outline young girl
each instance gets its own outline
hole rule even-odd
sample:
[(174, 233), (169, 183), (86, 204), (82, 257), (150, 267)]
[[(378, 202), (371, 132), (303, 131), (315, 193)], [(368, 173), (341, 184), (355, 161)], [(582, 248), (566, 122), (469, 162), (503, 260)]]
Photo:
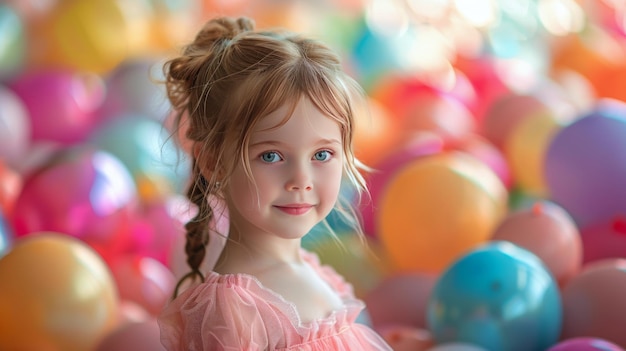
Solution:
[[(337, 56), (328, 48), (313, 40), (289, 33), (253, 31), (253, 22), (247, 19), (218, 18), (208, 22), (182, 54), (165, 64), (167, 93), (174, 109), (179, 112), (178, 127), (188, 123), (186, 137), (192, 142), (193, 180), (187, 195), (200, 211), (186, 226), (187, 238), (186, 251), (191, 272), (180, 281), (197, 279), (200, 283), (186, 289), (166, 307), (159, 318), (162, 343), (169, 350), (391, 350), (387, 343), (369, 327), (354, 322), (365, 305), (354, 297), (351, 286), (329, 267), (322, 266), (315, 255), (301, 248), (301, 238), (335, 208), (340, 213), (349, 213), (349, 207), (339, 198), (341, 182), (347, 181), (362, 191), (364, 186), (352, 148), (355, 97), (362, 94), (356, 83), (343, 73)], [(214, 268), (206, 273), (201, 270), (212, 220), (217, 215), (209, 204), (211, 198), (218, 198), (226, 204), (230, 221), (228, 239)]]

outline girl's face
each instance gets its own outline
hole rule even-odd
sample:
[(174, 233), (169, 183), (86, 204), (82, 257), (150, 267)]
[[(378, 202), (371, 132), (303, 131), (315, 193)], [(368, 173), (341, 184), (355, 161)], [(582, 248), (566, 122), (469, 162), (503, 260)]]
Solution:
[(333, 208), (338, 198), (343, 168), (342, 136), (340, 126), (316, 108), (308, 98), (302, 98), (298, 102), (291, 118), (284, 124), (276, 128), (289, 112), (289, 105), (285, 105), (261, 120), (253, 130), (249, 146), (250, 164), (254, 182), (249, 179), (242, 164), (238, 165), (233, 174), (226, 191), (231, 223), (231, 231), (237, 231), (241, 237), (253, 234), (266, 235), (283, 238), (301, 238), (315, 225), (324, 219)]

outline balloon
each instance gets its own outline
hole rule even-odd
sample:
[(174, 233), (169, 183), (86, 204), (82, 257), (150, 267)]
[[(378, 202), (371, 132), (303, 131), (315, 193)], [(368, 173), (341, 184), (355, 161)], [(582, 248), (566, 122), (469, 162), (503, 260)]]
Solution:
[(608, 341), (599, 338), (583, 337), (573, 338), (564, 340), (560, 342), (548, 349), (548, 351), (623, 351), (624, 349)]
[(155, 259), (163, 264), (167, 265), (169, 260), (169, 253), (174, 242), (178, 236), (184, 236), (184, 224), (172, 210), (171, 206), (176, 202), (180, 201), (179, 196), (173, 196), (169, 198), (158, 199), (154, 201), (142, 201), (137, 206), (133, 207), (133, 211), (128, 228), (128, 253), (137, 254)]
[(28, 237), (18, 239), (10, 252), (0, 259), (0, 280), (3, 284), (0, 293), (0, 350), (48, 350), (91, 351), (98, 341), (116, 326), (118, 304), (117, 289), (108, 269), (103, 260), (89, 247), (79, 240), (60, 233), (48, 232), (40, 232)]
[(491, 239), (497, 241), (509, 241), (533, 253), (541, 259), (561, 287), (580, 271), (582, 263), (582, 243), (579, 231), (570, 215), (561, 207), (549, 201), (538, 201), (532, 207), (512, 212), (500, 223), (493, 233)]
[(373, 166), (373, 171), (364, 175), (368, 187), (369, 195), (365, 195), (360, 204), (360, 212), (362, 217), (363, 231), (371, 237), (377, 237), (378, 221), (375, 210), (379, 207), (381, 197), (384, 193), (389, 181), (395, 174), (400, 169), (411, 162), (421, 157), (428, 155), (435, 154), (443, 150), (443, 141), (437, 134), (424, 132), (415, 135), (412, 140), (392, 151), (379, 163)]
[(117, 256), (111, 259), (109, 265), (119, 291), (120, 298), (126, 301), (134, 302), (156, 317), (173, 294), (176, 282), (172, 272), (162, 263), (152, 258), (138, 255), (128, 254)]
[(129, 222), (130, 210), (136, 202), (136, 189), (127, 170), (118, 159), (106, 152), (89, 147), (66, 148), (56, 154), (47, 165), (42, 167), (25, 180), (23, 188), (16, 202), (12, 221), (17, 237), (40, 231), (52, 231), (61, 232), (81, 239), (89, 243), (102, 255), (106, 257), (116, 252), (126, 249), (127, 239), (125, 231)]
[(481, 134), (483, 135), (499, 149), (504, 150), (506, 144), (511, 135), (512, 131), (516, 129), (520, 122), (533, 115), (540, 114), (549, 115), (551, 112), (546, 104), (538, 97), (534, 95), (525, 95), (514, 93), (509, 93), (498, 97), (489, 107), (480, 125)]
[(623, 216), (616, 216), (612, 221), (603, 222), (588, 226), (582, 229), (581, 233), (581, 237), (583, 249), (583, 264), (605, 259), (614, 258), (621, 258), (626, 257), (626, 218)]
[(8, 166), (0, 159), (0, 211), (9, 217), (13, 216), (14, 206), (22, 190), (23, 184), (23, 179), (22, 175)]
[(361, 111), (355, 114), (355, 126), (353, 144), (355, 155), (361, 162), (368, 166), (373, 166), (388, 155), (390, 150), (394, 149), (399, 143), (397, 139), (397, 123), (384, 106), (372, 99), (368, 99), (368, 104), (369, 112)]
[(21, 99), (11, 90), (4, 86), (0, 85), (0, 158), (3, 162), (13, 164), (19, 162), (26, 152), (30, 142), (31, 134), (31, 122), (26, 108)]
[[(56, 6), (45, 16), (39, 21), (33, 22), (28, 31), (29, 65), (39, 68), (60, 67), (67, 69), (94, 73), (100, 75), (111, 70), (130, 54), (132, 48), (138, 45), (145, 47), (141, 42), (147, 38), (141, 34), (139, 23), (143, 22), (139, 16), (129, 16), (127, 10), (136, 8), (123, 7), (121, 3), (108, 0), (94, 0), (92, 1), (60, 1), (63, 5)], [(132, 27), (130, 19), (136, 21)], [(142, 11), (137, 11), (140, 16)]]
[[(623, 63), (623, 58), (626, 53), (624, 46), (619, 37), (613, 35), (605, 28), (598, 26), (591, 26), (584, 31), (584, 35), (572, 35), (555, 38), (551, 59), (552, 70), (569, 69), (579, 73), (588, 79), (592, 86), (599, 96), (618, 98), (612, 94), (624, 95), (614, 88), (619, 86), (620, 77), (614, 74), (620, 75), (620, 67)], [(606, 92), (612, 92), (607, 96)], [(605, 83), (608, 87), (604, 87)]]
[(506, 140), (503, 150), (511, 170), (514, 181), (519, 187), (529, 193), (544, 197), (549, 196), (544, 175), (545, 161), (547, 149), (555, 135), (563, 126), (556, 118), (554, 114), (544, 112), (528, 116), (524, 120), (520, 121), (514, 129), (510, 132), (508, 140)]
[(155, 318), (140, 322), (126, 323), (108, 334), (100, 341), (94, 351), (166, 351), (160, 342), (160, 332), (158, 324)]
[(449, 152), (415, 160), (398, 171), (389, 182), (378, 207), (379, 237), (395, 268), (400, 271), (439, 272), (461, 254), (475, 245), (486, 241), (495, 227), (505, 215), (507, 203), (507, 192), (500, 180), (490, 168), (473, 157), (460, 152)]
[(92, 73), (76, 73), (72, 71), (52, 70), (44, 70), (32, 72), (20, 76), (8, 86), (21, 100), (26, 108), (30, 127), (32, 141), (51, 141), (69, 144), (83, 141), (88, 134), (96, 127), (97, 121), (95, 117), (95, 112), (102, 102), (104, 95), (104, 86), (100, 77)]
[(167, 130), (158, 122), (145, 116), (129, 114), (111, 120), (103, 125), (89, 137), (90, 142), (97, 147), (114, 155), (128, 168), (136, 184), (141, 198), (148, 201), (176, 193), (182, 192), (187, 185), (187, 181), (189, 177), (189, 160), (181, 150), (173, 142)]
[(26, 53), (26, 38), (24, 24), (19, 14), (12, 7), (5, 4), (0, 4), (0, 26), (3, 30), (2, 38), (3, 38), (0, 48), (0, 78), (6, 78), (14, 75), (22, 69), (25, 61)]
[(511, 187), (512, 181), (511, 173), (509, 165), (503, 153), (489, 141), (485, 138), (477, 134), (468, 134), (463, 138), (446, 146), (446, 149), (456, 150), (465, 152), (475, 157), (487, 165), (499, 178), (507, 189)]
[(623, 298), (626, 294), (626, 259), (619, 258), (617, 259), (606, 259), (587, 264), (580, 274), (571, 279), (562, 291), (563, 305), (563, 320), (562, 339), (578, 337), (593, 337), (607, 340), (621, 347), (626, 349), (626, 335), (623, 327), (626, 323), (626, 305)]
[(417, 328), (426, 328), (426, 310), (429, 297), (437, 279), (437, 275), (424, 273), (406, 273), (402, 274), (392, 274), (384, 278), (372, 289), (364, 296), (364, 300), (367, 306), (373, 328), (380, 329), (386, 326), (401, 325)]
[(165, 91), (163, 75), (160, 71), (162, 63), (155, 60), (141, 59), (126, 59), (111, 72), (105, 78), (106, 88), (106, 96), (98, 112), (100, 122), (131, 114), (145, 116), (161, 122), (167, 117), (170, 107)]
[(465, 254), (449, 266), (436, 283), (429, 302), (427, 314), (427, 323), (437, 343), (452, 342), (466, 342), (475, 344), (489, 350), (518, 351), (544, 350), (557, 341), (561, 330), (561, 301), (558, 286), (539, 258), (527, 250), (508, 242), (491, 242), (477, 247)]
[[(488, 110), (497, 99), (511, 92), (503, 72), (510, 73), (514, 71), (496, 59), (487, 55), (480, 55), (475, 57), (471, 57), (459, 56), (455, 62), (455, 67), (466, 76), (473, 87), (478, 98), (476, 103), (470, 106), (472, 113), (476, 119), (479, 127), (482, 123)], [(499, 143), (493, 143), (498, 147)]]
[(626, 102), (609, 99), (601, 99), (590, 113), (560, 130), (554, 137), (547, 150), (544, 167), (546, 184), (552, 200), (562, 206), (569, 212), (580, 227), (611, 220), (616, 216), (626, 214), (626, 189), (623, 182), (626, 176)]

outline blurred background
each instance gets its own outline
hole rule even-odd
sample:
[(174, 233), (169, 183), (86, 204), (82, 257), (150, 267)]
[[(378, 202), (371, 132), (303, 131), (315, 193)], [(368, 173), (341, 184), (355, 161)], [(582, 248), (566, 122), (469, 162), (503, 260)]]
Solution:
[[(161, 350), (156, 317), (186, 269), (182, 226), (193, 210), (183, 195), (190, 165), (185, 146), (173, 138), (171, 110), (161, 83), (163, 62), (179, 52), (206, 20), (217, 15), (250, 16), (260, 28), (283, 27), (318, 38), (340, 53), (346, 71), (365, 88), (369, 112), (360, 111), (355, 143), (357, 157), (378, 171), (366, 175), (371, 195), (356, 205), (364, 221), (365, 241), (333, 214), (328, 218), (342, 246), (320, 226), (307, 235), (303, 244), (353, 283), (356, 295), (369, 305), (361, 320), (376, 329), (398, 350), (478, 351), (483, 350), (623, 350), (626, 346), (626, 38), (626, 3), (621, 0), (0, 0), (0, 350), (88, 351)], [(219, 252), (224, 238), (214, 237), (208, 252)], [(227, 217), (217, 219), (216, 226), (227, 231)]]

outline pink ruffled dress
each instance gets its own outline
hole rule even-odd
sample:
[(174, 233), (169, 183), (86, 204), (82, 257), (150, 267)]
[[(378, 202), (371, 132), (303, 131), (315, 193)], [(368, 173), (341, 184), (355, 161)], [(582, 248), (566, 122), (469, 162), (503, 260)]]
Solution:
[(318, 257), (311, 253), (304, 252), (305, 259), (338, 293), (344, 301), (344, 307), (334, 311), (326, 318), (305, 323), (301, 322), (295, 306), (273, 291), (265, 287), (254, 276), (243, 274), (233, 274), (221, 275), (211, 271), (203, 283), (187, 289), (178, 297), (165, 307), (159, 318), (162, 343), (168, 351), (285, 350), (338, 350), (393, 350), (375, 331), (364, 325), (354, 321), (365, 306), (363, 302), (355, 298), (350, 284), (346, 283), (332, 268), (320, 264)]

